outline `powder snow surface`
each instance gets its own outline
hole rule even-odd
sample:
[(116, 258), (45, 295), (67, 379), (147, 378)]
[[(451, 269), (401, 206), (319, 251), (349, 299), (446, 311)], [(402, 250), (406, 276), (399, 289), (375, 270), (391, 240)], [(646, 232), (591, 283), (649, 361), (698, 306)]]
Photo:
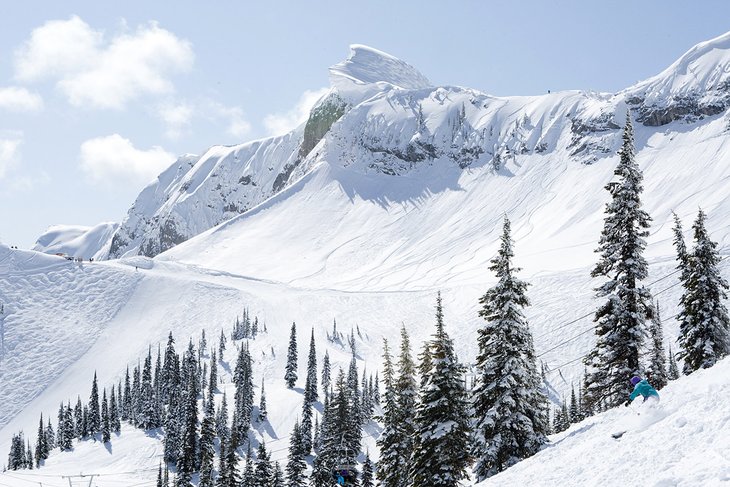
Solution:
[[(639, 485), (647, 487), (706, 487), (726, 485), (730, 482), (730, 359), (724, 360), (711, 369), (701, 370), (671, 383), (660, 392), (661, 400), (658, 406), (653, 408), (644, 406), (639, 398), (630, 408), (620, 407), (587, 419), (564, 432), (551, 437), (551, 443), (535, 456), (478, 485), (480, 487), (503, 486), (616, 486)], [(611, 434), (626, 431), (620, 439), (614, 439)]]

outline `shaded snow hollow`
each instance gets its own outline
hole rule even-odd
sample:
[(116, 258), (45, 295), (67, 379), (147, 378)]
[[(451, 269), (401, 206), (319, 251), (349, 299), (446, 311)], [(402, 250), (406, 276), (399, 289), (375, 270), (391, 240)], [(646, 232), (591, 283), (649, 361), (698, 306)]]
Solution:
[[(620, 407), (587, 419), (564, 432), (551, 437), (551, 443), (535, 456), (482, 483), (476, 484), (480, 487), (495, 486), (616, 486), (639, 485), (650, 487), (720, 486), (730, 484), (730, 361), (729, 357), (714, 367), (696, 372), (672, 382), (660, 392), (661, 400), (657, 408), (645, 408), (638, 399), (630, 408)], [(625, 434), (617, 441), (611, 434), (626, 430)]]

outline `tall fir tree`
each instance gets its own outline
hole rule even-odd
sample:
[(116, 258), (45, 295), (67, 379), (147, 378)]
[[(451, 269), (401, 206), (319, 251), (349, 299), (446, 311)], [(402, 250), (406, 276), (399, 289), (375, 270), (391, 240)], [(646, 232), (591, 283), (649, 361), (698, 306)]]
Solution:
[(46, 431), (45, 426), (43, 420), (43, 416), (41, 413), (40, 419), (39, 426), (36, 443), (35, 460), (36, 458), (36, 466), (39, 467), (44, 460), (48, 458), (48, 455), (50, 451), (46, 438)]
[(288, 454), (286, 469), (287, 487), (302, 487), (306, 485), (305, 474), (307, 466), (304, 457), (303, 448), (301, 442), (301, 430), (298, 420), (294, 425), (291, 435)]
[(416, 379), (416, 365), (413, 359), (410, 342), (410, 338), (404, 324), (401, 329), (401, 346), (397, 365), (398, 375), (395, 381), (395, 390), (397, 409), (396, 423), (400, 437), (398, 447), (398, 461), (404, 473), (410, 470), (411, 464), (410, 457), (415, 445), (416, 425), (415, 421), (418, 397), (418, 387)]
[(94, 375), (90, 397), (89, 406), (90, 417), (89, 418), (89, 432), (93, 435), (100, 431), (101, 425), (101, 415), (96, 371)]
[(208, 400), (205, 405), (204, 418), (201, 424), (201, 431), (199, 444), (200, 456), (200, 464), (199, 487), (213, 487), (214, 460), (215, 454), (214, 443), (216, 435), (215, 428), (215, 422), (214, 401), (212, 389), (208, 389)]
[(109, 415), (109, 409), (107, 400), (106, 389), (104, 388), (103, 390), (101, 408), (101, 426), (102, 442), (105, 443), (109, 442), (111, 438), (111, 425)]
[(401, 443), (404, 439), (400, 434), (398, 421), (399, 417), (398, 403), (395, 388), (394, 370), (387, 340), (383, 339), (383, 376), (384, 394), (382, 407), (383, 411), (382, 416), (383, 431), (376, 441), (380, 451), (380, 457), (376, 475), (382, 487), (400, 487), (406, 485), (409, 470), (403, 469), (401, 465), (400, 448)]
[(313, 406), (318, 397), (317, 388), (317, 366), (314, 330), (312, 328), (310, 343), (304, 393), (301, 428), (301, 433), (302, 447), (305, 455), (308, 455), (312, 448), (312, 432)]
[(265, 386), (262, 378), (261, 387), (260, 398), (259, 402), (258, 421), (263, 422), (267, 421), (268, 415), (266, 399), (265, 390)]
[(266, 448), (265, 442), (261, 441), (257, 450), (257, 457), (254, 475), (254, 487), (271, 487), (273, 472), (272, 466), (270, 460), (270, 456)]
[(322, 370), (321, 377), (321, 384), (324, 396), (328, 394), (331, 384), (331, 368), (330, 359), (328, 351), (326, 351), (323, 360)]
[(372, 462), (369, 456), (369, 452), (367, 452), (363, 464), (363, 469), (362, 476), (361, 487), (374, 487), (374, 467)]
[(441, 295), (439, 291), (436, 308), (436, 332), (426, 346), (427, 364), (423, 367), (426, 377), (422, 382), (419, 392), (419, 402), (416, 412), (416, 437), (411, 464), (409, 485), (414, 487), (427, 485), (433, 487), (455, 487), (468, 476), (466, 470), (469, 463), (469, 456), (463, 453), (470, 443), (469, 410), (463, 378), (465, 369), (458, 361), (452, 341), (445, 330)]
[(512, 262), (514, 255), (510, 221), (505, 215), (500, 247), (489, 268), (495, 273), (499, 281), (480, 298), (481, 309), (478, 314), (487, 322), (478, 331), (477, 384), (472, 393), (474, 432), (473, 454), (476, 459), (475, 473), (478, 480), (482, 480), (495, 474), (536, 453), (547, 440), (548, 423), (544, 413), (547, 400), (541, 389), (542, 381), (537, 370), (532, 336), (523, 309), (530, 304), (526, 294), (528, 284), (515, 276), (520, 269), (513, 266)]
[(694, 237), (694, 247), (688, 259), (688, 276), (683, 294), (680, 300), (680, 311), (678, 318), (680, 322), (679, 351), (676, 357), (683, 360), (683, 373), (689, 374), (701, 368), (708, 368), (730, 353), (730, 318), (724, 302), (727, 298), (728, 283), (720, 274), (718, 266), (721, 261), (717, 247), (717, 243), (712, 241), (706, 229), (706, 215), (701, 209), (693, 225)]
[(667, 383), (667, 356), (664, 349), (663, 328), (660, 313), (659, 303), (657, 302), (655, 306), (655, 313), (650, 323), (650, 327), (649, 331), (650, 339), (649, 362), (646, 370), (646, 374), (654, 388), (658, 390), (664, 387)]
[(589, 369), (586, 386), (586, 402), (603, 407), (614, 407), (624, 402), (631, 389), (629, 378), (642, 372), (640, 357), (645, 335), (645, 320), (653, 315), (652, 300), (649, 289), (640, 284), (648, 276), (648, 265), (643, 255), (651, 219), (647, 212), (642, 209), (641, 197), (643, 175), (635, 160), (633, 130), (630, 111), (628, 111), (623, 136), (623, 144), (619, 153), (620, 159), (614, 171), (615, 179), (604, 187), (611, 193), (612, 200), (606, 205), (604, 225), (599, 242), (600, 259), (591, 273), (591, 277), (604, 277), (608, 280), (595, 290), (597, 297), (607, 299), (594, 314), (596, 345), (584, 360)]
[(111, 392), (109, 408), (110, 426), (112, 431), (116, 433), (120, 433), (121, 425), (118, 408), (115, 391), (114, 387), (112, 387)]
[(679, 371), (671, 346), (669, 348), (668, 363), (668, 367), (667, 378), (669, 381), (678, 379), (680, 375)]
[(293, 322), (291, 329), (290, 337), (287, 355), (287, 359), (285, 371), (285, 381), (288, 388), (293, 388), (297, 380), (297, 351), (296, 328), (296, 324)]
[(234, 413), (233, 417), (232, 428), (236, 429), (237, 437), (242, 442), (248, 438), (248, 434), (251, 423), (251, 417), (253, 409), (254, 395), (252, 360), (247, 342), (241, 347), (234, 374), (235, 395), (234, 398)]
[[(275, 461), (273, 466), (272, 477), (270, 487), (285, 487), (285, 479), (284, 474), (280, 465), (279, 461)], [(264, 326), (264, 332), (266, 329)]]

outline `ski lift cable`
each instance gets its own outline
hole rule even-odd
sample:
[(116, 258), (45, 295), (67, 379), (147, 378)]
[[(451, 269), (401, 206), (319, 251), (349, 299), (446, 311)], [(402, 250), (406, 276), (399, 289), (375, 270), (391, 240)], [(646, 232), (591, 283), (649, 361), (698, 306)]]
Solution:
[[(555, 346), (535, 356), (538, 358), (550, 352), (562, 347), (562, 346), (587, 333), (594, 330), (599, 326), (595, 325), (590, 328), (579, 333), (560, 342)], [(677, 282), (652, 294), (652, 296), (658, 296), (682, 283), (681, 282)], [(556, 330), (570, 324), (574, 323), (579, 320), (594, 314), (594, 311), (563, 325), (555, 330)], [(720, 259), (719, 263), (727, 259), (730, 255), (727, 255)], [(648, 284), (650, 285), (658, 282), (658, 280)], [(667, 277), (670, 275), (666, 275), (662, 279)], [(678, 271), (674, 271), (676, 274)], [(546, 335), (540, 335), (541, 337)]]
[[(579, 334), (572, 337), (562, 342), (556, 346), (536, 356), (538, 358), (543, 355), (548, 353), (551, 351), (561, 347), (561, 346), (586, 333), (594, 330), (597, 327), (595, 326), (589, 329), (584, 331)], [(564, 366), (569, 365), (578, 361), (582, 360), (589, 355), (590, 351), (574, 359), (555, 367), (545, 373), (552, 373), (557, 371)], [(653, 294), (653, 296), (657, 296), (681, 284), (681, 282), (677, 282)], [(720, 259), (719, 263), (723, 261), (730, 257), (730, 255), (727, 255)]]

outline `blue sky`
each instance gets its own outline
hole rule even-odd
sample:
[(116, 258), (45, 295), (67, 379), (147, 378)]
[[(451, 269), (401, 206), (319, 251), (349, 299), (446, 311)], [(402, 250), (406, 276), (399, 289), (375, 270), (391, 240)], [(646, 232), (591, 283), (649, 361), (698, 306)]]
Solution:
[(418, 68), (432, 83), (468, 86), (496, 95), (540, 94), (550, 90), (579, 89), (614, 92), (661, 71), (693, 45), (730, 30), (730, 2), (722, 1), (689, 2), (683, 1), (463, 1), (459, 2), (397, 1), (337, 2), (241, 2), (231, 0), (214, 2), (170, 1), (140, 2), (33, 2), (32, 7), (16, 2), (5, 6), (0, 42), (0, 241), (28, 248), (49, 225), (58, 223), (92, 225), (102, 221), (120, 221), (143, 186), (180, 153), (201, 153), (210, 145), (238, 143), (288, 130), (300, 121), (307, 108), (328, 84), (327, 68), (347, 57), (349, 43), (367, 44), (399, 57)]

